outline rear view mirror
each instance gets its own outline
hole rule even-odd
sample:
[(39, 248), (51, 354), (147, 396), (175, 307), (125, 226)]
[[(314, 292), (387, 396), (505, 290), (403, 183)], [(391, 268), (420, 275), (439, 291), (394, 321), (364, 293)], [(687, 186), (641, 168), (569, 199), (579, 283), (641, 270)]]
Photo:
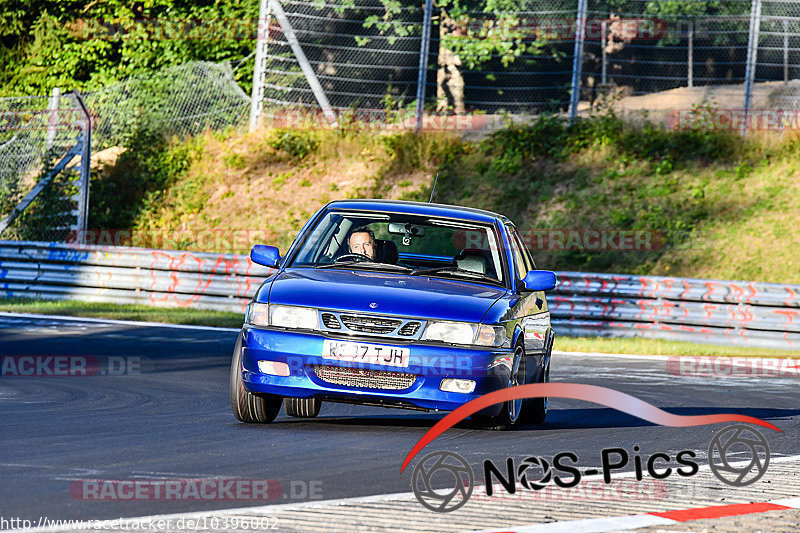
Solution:
[(545, 291), (554, 289), (556, 285), (556, 276), (554, 272), (542, 270), (533, 270), (528, 272), (523, 280), (523, 284), (526, 290), (531, 291)]
[(390, 223), (388, 226), (388, 232), (391, 234), (404, 235), (413, 236), (411, 237), (424, 236), (426, 233), (426, 228), (423, 226), (419, 226), (408, 223), (405, 224), (401, 223)]
[(255, 245), (252, 249), (250, 255), (250, 259), (255, 263), (265, 266), (275, 268), (280, 257), (279, 249), (273, 246), (263, 245)]

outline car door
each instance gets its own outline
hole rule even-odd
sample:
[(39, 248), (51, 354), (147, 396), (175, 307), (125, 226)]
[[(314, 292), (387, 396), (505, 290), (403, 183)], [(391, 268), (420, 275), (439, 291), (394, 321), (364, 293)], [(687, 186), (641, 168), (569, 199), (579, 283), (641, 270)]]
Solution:
[(545, 363), (545, 354), (549, 351), (552, 334), (550, 326), (550, 316), (544, 291), (526, 291), (522, 280), (529, 271), (536, 268), (531, 257), (517, 231), (513, 225), (508, 225), (507, 228), (514, 266), (514, 275), (512, 279), (518, 298), (513, 310), (513, 316), (517, 319), (523, 333), (525, 353), (536, 360), (536, 365), (528, 365), (529, 369), (536, 368), (536, 372), (529, 375), (529, 380), (537, 379)]

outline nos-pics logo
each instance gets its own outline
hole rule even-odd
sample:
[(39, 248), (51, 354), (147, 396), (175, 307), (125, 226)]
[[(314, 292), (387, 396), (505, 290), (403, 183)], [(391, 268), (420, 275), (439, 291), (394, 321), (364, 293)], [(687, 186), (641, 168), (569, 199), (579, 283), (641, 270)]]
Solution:
[[(411, 483), (413, 492), (423, 506), (435, 512), (452, 512), (466, 504), (475, 489), (475, 475), (469, 463), (458, 454), (447, 451), (436, 451), (425, 456), (414, 467)], [(767, 441), (762, 434), (749, 425), (739, 424), (727, 427), (715, 435), (708, 448), (708, 460), (711, 471), (723, 483), (737, 487), (753, 484), (763, 476), (769, 465), (770, 450)], [(528, 457), (515, 468), (513, 458), (507, 458), (507, 477), (503, 479), (501, 470), (489, 460), (484, 461), (487, 497), (494, 493), (490, 472), (498, 476), (501, 486), (509, 493), (515, 493), (517, 483), (526, 490), (539, 491), (553, 482), (564, 489), (574, 486), (580, 482), (582, 474), (595, 474), (598, 470), (579, 470), (576, 465), (578, 457), (569, 451), (556, 455), (552, 462), (540, 457)], [(634, 455), (635, 474), (637, 479), (641, 480), (645, 470), (652, 478), (663, 479), (674, 473), (684, 477), (696, 475), (700, 467), (692, 460), (696, 455), (693, 451), (688, 450), (677, 453), (675, 461), (681, 468), (669, 466), (670, 457), (663, 453), (653, 453), (647, 460)], [(603, 451), (602, 480), (607, 484), (611, 483), (611, 473), (615, 470), (623, 470), (629, 463), (629, 455), (621, 447)], [(561, 461), (567, 457), (572, 466)]]

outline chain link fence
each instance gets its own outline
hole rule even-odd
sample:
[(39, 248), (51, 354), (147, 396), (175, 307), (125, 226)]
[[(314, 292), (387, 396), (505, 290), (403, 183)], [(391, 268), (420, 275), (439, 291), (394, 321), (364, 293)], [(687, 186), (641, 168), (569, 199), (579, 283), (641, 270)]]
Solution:
[[(85, 117), (72, 94), (48, 97), (0, 98), (0, 239), (33, 240), (62, 242), (77, 231), (80, 236), (86, 228), (85, 221), (80, 220), (78, 189), (79, 168), (83, 164), (82, 149), (87, 140), (84, 134)], [(92, 121), (91, 148), (97, 157), (102, 150), (125, 148), (139, 131), (147, 129), (181, 137), (195, 135), (207, 129), (216, 129), (244, 124), (249, 108), (249, 99), (234, 80), (229, 64), (194, 62), (146, 75), (134, 77), (84, 96)], [(38, 188), (43, 189), (28, 205), (24, 202)], [(26, 207), (20, 215), (17, 207)]]
[(136, 132), (144, 128), (154, 129), (171, 136), (186, 137), (196, 135), (207, 129), (215, 130), (230, 126), (242, 125), (249, 111), (249, 98), (234, 80), (229, 63), (192, 62), (175, 67), (133, 77), (85, 96), (86, 102), (94, 118), (94, 150), (98, 151), (109, 147), (125, 146)]
[[(471, 54), (467, 62), (447, 46), (455, 48), (466, 33), (478, 34), (491, 28), (494, 15), (485, 12), (467, 11), (456, 16), (441, 8), (434, 8), (427, 72), (425, 78), (425, 110), (431, 113), (502, 112), (530, 114), (563, 108), (569, 103), (568, 89), (572, 70), (572, 37), (564, 31), (574, 23), (576, 0), (545, 2), (520, 1), (520, 7), (546, 4), (543, 10), (515, 12), (519, 25), (535, 24), (560, 30), (545, 40), (536, 40), (535, 32), (527, 34), (524, 26), (506, 32), (512, 39), (508, 44), (509, 54), (494, 52)], [(290, 0), (281, 3), (291, 26), (332, 107), (340, 112), (350, 110), (358, 112), (412, 110), (416, 104), (424, 12), (420, 3), (407, 2), (400, 13), (391, 16), (391, 23), (384, 22), (385, 8), (380, 0), (359, 0), (354, 7), (343, 7), (340, 3), (309, 2)], [(279, 116), (288, 109), (318, 109), (318, 102), (281, 27), (274, 18), (270, 24), (265, 83), (264, 116)]]
[[(621, 112), (645, 112), (672, 127), (680, 127), (680, 114), (704, 105), (724, 110), (734, 124), (737, 111), (750, 129), (769, 127), (777, 112), (779, 129), (787, 126), (787, 116), (796, 113), (800, 96), (800, 3), (765, 0), (548, 0), (519, 2), (514, 13), (490, 13), (467, 9), (454, 11), (452, 2), (433, 3), (429, 55), (424, 80), (424, 111), (430, 115), (532, 115), (542, 113), (586, 113), (608, 97)], [(404, 2), (401, 12), (388, 16), (383, 0), (356, 0), (351, 8), (335, 2), (288, 0), (280, 3), (291, 28), (331, 106), (339, 112), (383, 113), (414, 108), (417, 96), (424, 17), (422, 2)], [(319, 110), (319, 100), (301, 69), (283, 24), (274, 18), (269, 25), (265, 72), (264, 117), (281, 117), (289, 110)], [(580, 32), (579, 12), (583, 8), (586, 15)]]
[[(0, 218), (3, 238), (22, 240), (45, 236), (62, 241), (70, 231), (76, 229), (79, 214), (78, 183), (86, 119), (74, 96), (59, 97), (57, 93), (53, 97), (0, 98)], [(20, 202), (30, 198), (40, 184), (47, 184), (23, 212), (15, 210)]]
[(800, 3), (793, 1), (763, 1), (759, 31), (758, 48), (758, 57), (754, 77), (756, 83), (776, 85), (767, 95), (767, 101), (762, 104), (765, 108), (783, 110), (800, 110)]

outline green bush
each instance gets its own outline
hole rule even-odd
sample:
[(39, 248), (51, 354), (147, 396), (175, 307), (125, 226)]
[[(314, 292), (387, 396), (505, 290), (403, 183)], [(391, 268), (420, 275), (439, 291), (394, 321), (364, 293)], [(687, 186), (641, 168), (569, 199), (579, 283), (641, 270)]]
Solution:
[(150, 128), (142, 128), (133, 133), (125, 151), (118, 158), (114, 165), (99, 172), (93, 172), (90, 190), (89, 228), (129, 229), (133, 227), (139, 214), (148, 209), (162, 198), (163, 191), (188, 170), (193, 159), (201, 153), (202, 147), (197, 140), (192, 140), (181, 142), (174, 138), (170, 139), (161, 131)]
[(319, 141), (313, 131), (307, 130), (276, 129), (269, 144), (273, 148), (284, 152), (298, 160), (303, 159), (309, 155), (316, 152), (319, 147)]

